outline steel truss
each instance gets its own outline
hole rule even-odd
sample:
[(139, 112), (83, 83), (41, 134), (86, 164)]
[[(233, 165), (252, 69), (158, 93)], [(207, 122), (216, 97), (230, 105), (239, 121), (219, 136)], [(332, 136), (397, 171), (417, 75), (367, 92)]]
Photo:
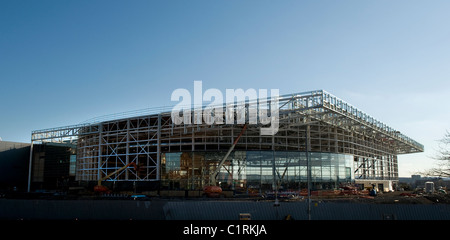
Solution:
[[(404, 135), (324, 90), (286, 95), (279, 97), (279, 131), (273, 136), (260, 135), (261, 124), (250, 124), (234, 150), (305, 151), (308, 144), (311, 152), (324, 152), (350, 154), (354, 156), (354, 175), (356, 179), (398, 179), (397, 155), (424, 151), (423, 145)], [(120, 116), (124, 118), (58, 128), (32, 131), (32, 143), (57, 142), (77, 142), (77, 162), (76, 179), (83, 181), (95, 181), (132, 162), (136, 163), (139, 167), (137, 171), (130, 167), (124, 171), (111, 176), (110, 180), (123, 181), (161, 181), (161, 157), (163, 153), (176, 152), (215, 151), (226, 152), (243, 126), (238, 124), (173, 124), (169, 111), (141, 116)], [(235, 109), (234, 113), (244, 105), (247, 115), (251, 106), (258, 99), (241, 104), (237, 103), (226, 105)]]

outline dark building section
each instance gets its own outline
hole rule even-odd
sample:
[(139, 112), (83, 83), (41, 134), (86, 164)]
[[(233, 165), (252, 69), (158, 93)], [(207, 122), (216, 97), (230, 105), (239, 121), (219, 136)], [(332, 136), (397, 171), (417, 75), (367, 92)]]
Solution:
[(28, 163), (30, 152), (30, 144), (26, 143), (11, 142), (5, 141), (0, 141), (0, 191), (22, 191), (26, 190), (27, 186), (28, 167)]
[(75, 175), (76, 150), (76, 146), (71, 144), (51, 143), (46, 143), (42, 144), (37, 144), (33, 145), (33, 155), (31, 185), (31, 190), (38, 190), (42, 189), (49, 190), (66, 190), (73, 183)]

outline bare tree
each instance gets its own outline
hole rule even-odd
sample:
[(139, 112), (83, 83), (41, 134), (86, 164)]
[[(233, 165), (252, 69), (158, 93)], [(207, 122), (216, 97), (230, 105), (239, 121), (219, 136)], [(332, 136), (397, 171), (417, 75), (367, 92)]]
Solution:
[(427, 176), (438, 177), (450, 177), (450, 133), (447, 129), (446, 133), (442, 139), (440, 141), (439, 148), (437, 151), (437, 155), (433, 158), (437, 160), (438, 160), (436, 167), (430, 169), (424, 172), (420, 172), (420, 174)]

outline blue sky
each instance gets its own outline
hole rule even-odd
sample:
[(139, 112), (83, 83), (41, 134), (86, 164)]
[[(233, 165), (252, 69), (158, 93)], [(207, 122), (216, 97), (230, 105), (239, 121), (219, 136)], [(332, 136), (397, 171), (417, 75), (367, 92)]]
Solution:
[(437, 142), (450, 127), (450, 66), (450, 1), (444, 1), (249, 1), (68, 1), (16, 1), (2, 0), (0, 5), (0, 137), (5, 141), (30, 142), (31, 130), (76, 124), (97, 116), (143, 108), (174, 105), (170, 100), (171, 92), (177, 88), (193, 89), (193, 80), (203, 80), (203, 89), (249, 88), (280, 89), (281, 94), (319, 89), (324, 89), (425, 145), (426, 151), (420, 154), (399, 156), (399, 176), (408, 176), (419, 170), (432, 167)]

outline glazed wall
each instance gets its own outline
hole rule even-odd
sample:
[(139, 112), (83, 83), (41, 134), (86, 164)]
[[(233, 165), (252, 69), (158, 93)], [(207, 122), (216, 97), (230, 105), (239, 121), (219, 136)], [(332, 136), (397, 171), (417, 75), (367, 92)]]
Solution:
[[(223, 189), (248, 191), (248, 189), (257, 190), (274, 190), (279, 183), (281, 189), (293, 189), (298, 190), (302, 188), (306, 188), (307, 176), (307, 157), (305, 152), (293, 151), (234, 151), (228, 158), (219, 172), (217, 180)], [(209, 184), (210, 180), (210, 175), (225, 155), (225, 152), (179, 152), (163, 153), (161, 159), (161, 187), (168, 189), (200, 189), (204, 186)], [(315, 189), (333, 189), (338, 187), (342, 183), (350, 182), (354, 179), (353, 172), (353, 156), (348, 154), (323, 153), (314, 152), (310, 153), (311, 167), (311, 181)]]

